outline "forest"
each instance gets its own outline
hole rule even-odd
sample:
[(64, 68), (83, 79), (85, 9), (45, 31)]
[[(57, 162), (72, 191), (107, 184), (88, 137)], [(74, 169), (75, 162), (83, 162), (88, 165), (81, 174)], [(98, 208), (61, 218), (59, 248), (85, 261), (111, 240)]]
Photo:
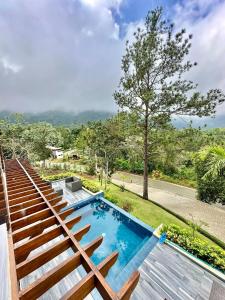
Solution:
[[(75, 163), (84, 165), (87, 173), (91, 175), (97, 174), (101, 180), (110, 181), (112, 174), (118, 171), (125, 171), (137, 174), (143, 174), (144, 170), (143, 159), (143, 136), (141, 126), (137, 126), (138, 119), (134, 114), (122, 112), (108, 119), (90, 122), (82, 125), (74, 125), (73, 127), (55, 126), (46, 122), (30, 124), (24, 121), (21, 115), (17, 114), (15, 124), (2, 119), (0, 124), (1, 134), (1, 142), (6, 157), (22, 157), (27, 158), (33, 162), (39, 161), (52, 160), (50, 151), (47, 146), (54, 146), (61, 147), (65, 154), (63, 158), (57, 161), (64, 162), (71, 162), (71, 158), (66, 153), (72, 150), (79, 154), (79, 160)], [(148, 148), (149, 157), (148, 166), (148, 175), (153, 178), (172, 182), (191, 187), (197, 187), (199, 192), (199, 199), (206, 202), (225, 202), (225, 181), (223, 172), (225, 159), (225, 128), (216, 128), (212, 129), (202, 128), (194, 128), (190, 125), (183, 129), (177, 129), (168, 122), (164, 126), (151, 131)]]

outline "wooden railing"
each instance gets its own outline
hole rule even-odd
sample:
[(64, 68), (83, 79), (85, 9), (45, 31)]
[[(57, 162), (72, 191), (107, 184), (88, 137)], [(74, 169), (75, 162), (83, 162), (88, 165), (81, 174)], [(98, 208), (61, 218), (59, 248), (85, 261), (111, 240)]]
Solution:
[[(6, 197), (7, 209), (9, 213), (9, 235), (12, 287), (12, 299), (37, 299), (72, 271), (82, 264), (87, 274), (81, 280), (62, 296), (62, 299), (84, 299), (92, 290), (96, 288), (104, 299), (129, 299), (139, 279), (139, 273), (135, 271), (119, 292), (114, 292), (105, 279), (107, 273), (118, 257), (118, 252), (114, 252), (98, 265), (94, 265), (90, 258), (92, 254), (99, 246), (104, 238), (101, 236), (89, 243), (86, 247), (82, 247), (79, 243), (81, 239), (90, 229), (90, 223), (74, 233), (70, 230), (75, 223), (79, 222), (82, 216), (77, 216), (67, 222), (66, 217), (72, 213), (74, 209), (70, 209), (60, 212), (62, 208), (67, 206), (67, 202), (62, 200), (62, 198), (45, 182), (38, 175), (32, 168), (27, 161), (9, 160), (5, 164), (5, 169), (7, 190)], [(32, 272), (34, 272), (39, 268), (68, 249), (71, 249), (73, 254), (22, 290), (20, 287), (20, 280)], [(54, 243), (49, 247), (30, 256), (33, 251), (59, 236), (63, 236), (63, 239)]]

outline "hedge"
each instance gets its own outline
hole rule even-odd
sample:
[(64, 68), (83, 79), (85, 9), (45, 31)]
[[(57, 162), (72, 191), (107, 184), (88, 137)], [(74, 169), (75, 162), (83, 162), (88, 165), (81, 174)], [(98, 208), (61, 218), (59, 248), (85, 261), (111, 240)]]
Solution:
[(191, 230), (182, 228), (173, 224), (168, 226), (164, 225), (161, 232), (167, 232), (167, 239), (182, 247), (184, 249), (198, 258), (201, 259), (222, 272), (225, 273), (225, 251), (219, 247), (210, 245), (205, 241), (202, 240), (195, 236), (193, 237)]
[(93, 182), (87, 179), (81, 178), (82, 180), (82, 185), (87, 189), (94, 193), (98, 192), (99, 190), (98, 186)]
[(53, 175), (49, 175), (45, 176), (46, 175), (41, 175), (42, 179), (48, 181), (52, 181), (59, 180), (65, 178), (70, 177), (75, 175), (74, 172), (63, 172), (65, 173), (61, 173)]

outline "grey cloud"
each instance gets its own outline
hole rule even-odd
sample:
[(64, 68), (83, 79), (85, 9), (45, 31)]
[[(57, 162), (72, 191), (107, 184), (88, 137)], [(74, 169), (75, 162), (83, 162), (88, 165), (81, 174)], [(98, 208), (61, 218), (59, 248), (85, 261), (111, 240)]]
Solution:
[(0, 6), (0, 59), (8, 58), (12, 66), (18, 66), (18, 72), (6, 72), (4, 65), (0, 63), (0, 109), (11, 109), (21, 111), (40, 111), (61, 108), (68, 110), (78, 111), (86, 109), (98, 109), (111, 110), (116, 108), (112, 98), (112, 94), (118, 82), (120, 74), (120, 63), (122, 52), (123, 42), (117, 39), (117, 27), (107, 6), (95, 7), (84, 6), (78, 1), (67, 0), (63, 1), (57, 0), (31, 0), (2, 0)]
[[(77, 111), (88, 109), (114, 110), (115, 106), (112, 95), (119, 81), (120, 75), (120, 64), (126, 38), (131, 38), (137, 24), (128, 24), (126, 37), (121, 41), (118, 37), (118, 27), (111, 14), (109, 7), (114, 6), (117, 11), (122, 0), (27, 0), (0, 0), (0, 110), (9, 109), (20, 111), (42, 111), (50, 109), (61, 109)], [(178, 4), (174, 7), (174, 21), (178, 27), (186, 27), (187, 31), (194, 34), (193, 43), (190, 58), (200, 64), (189, 74), (191, 79), (199, 84), (199, 89), (204, 92), (211, 88), (222, 88), (225, 92), (225, 61), (224, 57), (225, 49), (225, 3), (218, 0), (192, 0), (183, 2), (182, 6)], [(202, 16), (196, 15), (196, 7), (197, 3)], [(223, 115), (225, 111), (224, 107), (218, 111)], [(143, 23), (141, 19), (139, 25)]]
[[(188, 75), (188, 78), (198, 83), (198, 89), (202, 92), (206, 92), (212, 88), (220, 88), (225, 92), (225, 57), (224, 59), (225, 51), (225, 1), (221, 2), (220, 0), (193, 0), (191, 1), (185, 1), (182, 6), (178, 4), (175, 7), (175, 14), (174, 18), (178, 28), (186, 28), (188, 33), (193, 33), (192, 47), (190, 53), (190, 60), (199, 62), (198, 63), (197, 67), (193, 68)], [(225, 105), (218, 107), (217, 115), (225, 115)], [(197, 11), (196, 7), (200, 7)], [(201, 15), (196, 15), (197, 13)]]

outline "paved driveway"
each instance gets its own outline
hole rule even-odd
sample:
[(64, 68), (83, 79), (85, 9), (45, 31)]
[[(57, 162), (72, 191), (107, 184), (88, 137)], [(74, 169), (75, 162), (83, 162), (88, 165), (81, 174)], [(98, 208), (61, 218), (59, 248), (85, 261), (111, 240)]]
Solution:
[[(196, 221), (201, 220), (207, 223), (208, 225), (202, 227), (210, 233), (225, 242), (225, 210), (202, 202), (196, 199), (196, 193), (195, 189), (193, 189), (162, 181), (149, 179), (149, 198), (156, 202), (186, 218), (187, 219), (191, 219), (191, 214)], [(142, 187), (143, 181), (142, 176), (125, 173), (120, 172), (114, 175), (112, 181), (113, 182), (119, 185), (124, 184), (127, 189), (139, 194), (142, 195)]]

